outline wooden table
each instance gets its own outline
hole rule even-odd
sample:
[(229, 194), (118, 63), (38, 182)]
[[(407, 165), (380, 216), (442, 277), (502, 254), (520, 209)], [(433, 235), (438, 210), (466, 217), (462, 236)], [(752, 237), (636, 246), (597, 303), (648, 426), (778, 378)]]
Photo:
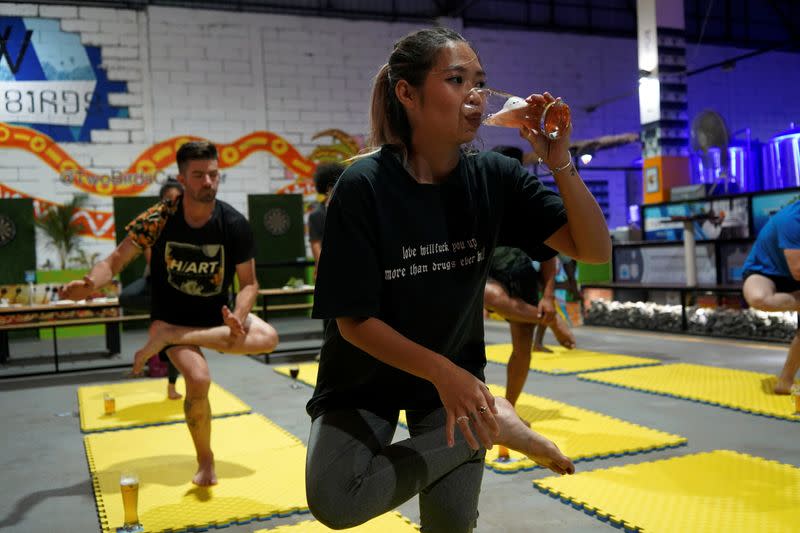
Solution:
[(289, 288), (291, 287), (263, 289), (258, 290), (258, 295), (262, 297), (261, 318), (267, 322), (268, 310), (276, 311), (285, 310), (308, 309), (313, 308), (313, 303), (284, 304), (272, 305), (268, 305), (268, 299), (278, 297), (302, 295), (313, 295), (315, 287), (310, 284), (300, 288)]
[[(287, 287), (281, 288), (259, 289), (258, 294), (262, 299), (261, 311), (260, 315), (266, 322), (268, 317), (268, 311), (280, 311), (304, 309), (310, 309), (314, 306), (310, 302), (286, 304), (269, 304), (269, 301), (275, 298), (279, 298), (289, 296), (310, 295), (314, 295), (314, 286), (308, 285), (298, 288), (293, 288)], [(316, 347), (311, 350), (308, 348), (283, 348), (280, 343), (278, 348), (269, 354), (264, 354), (264, 361), (269, 364), (272, 357), (278, 356), (283, 357), (295, 357), (310, 353), (317, 353), (320, 348)]]
[[(122, 316), (120, 305), (117, 299), (100, 301), (89, 301), (64, 304), (40, 304), (17, 306), (0, 306), (0, 363), (6, 363), (10, 357), (9, 332), (21, 330), (47, 328), (52, 330), (54, 364), (56, 373), (60, 372), (59, 363), (57, 328), (62, 327), (103, 324), (105, 328), (106, 347), (110, 356), (121, 352), (120, 324), (124, 322), (149, 319), (149, 315), (140, 315)], [(93, 316), (80, 316), (83, 312)]]

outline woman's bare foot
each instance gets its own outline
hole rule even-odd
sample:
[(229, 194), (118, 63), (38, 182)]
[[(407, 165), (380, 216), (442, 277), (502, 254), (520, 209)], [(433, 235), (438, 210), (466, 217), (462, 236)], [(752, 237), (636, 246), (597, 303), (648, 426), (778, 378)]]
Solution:
[(169, 399), (174, 400), (181, 399), (183, 396), (179, 393), (178, 393), (176, 389), (176, 385), (172, 383), (168, 383), (167, 394)]
[(551, 350), (543, 345), (535, 345), (532, 347), (532, 351), (534, 352), (549, 353), (553, 353), (552, 350)]
[(774, 393), (780, 395), (787, 395), (791, 394), (791, 387), (794, 385), (793, 380), (785, 380), (780, 377), (779, 376), (774, 387)]
[(212, 459), (204, 461), (198, 461), (198, 469), (192, 481), (195, 485), (202, 486), (207, 486), (216, 485), (218, 481), (216, 476), (213, 457)]
[(549, 469), (558, 474), (572, 474), (575, 470), (573, 463), (558, 448), (553, 442), (532, 430), (527, 425), (517, 414), (513, 407), (505, 398), (496, 397), (495, 402), (498, 412), (496, 419), (500, 428), (500, 433), (495, 441), (499, 444), (520, 452), (539, 465)]
[(565, 320), (559, 315), (557, 313), (554, 321), (550, 326), (553, 333), (560, 344), (567, 349), (574, 349), (576, 346), (576, 339)]
[(141, 373), (147, 360), (161, 351), (168, 343), (166, 339), (166, 333), (171, 326), (163, 321), (155, 320), (151, 325), (148, 332), (148, 340), (144, 347), (137, 351), (134, 357), (133, 374), (137, 375)]

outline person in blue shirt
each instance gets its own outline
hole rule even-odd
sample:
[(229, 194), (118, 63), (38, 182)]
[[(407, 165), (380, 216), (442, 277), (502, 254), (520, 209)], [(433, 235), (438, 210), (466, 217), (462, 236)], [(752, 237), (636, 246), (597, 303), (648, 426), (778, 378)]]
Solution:
[[(800, 199), (787, 206), (771, 217), (759, 234), (743, 267), (744, 275), (743, 295), (745, 299), (751, 307), (765, 311), (800, 311)], [(800, 365), (800, 329), (791, 342), (785, 363), (774, 388), (775, 394), (789, 394)]]

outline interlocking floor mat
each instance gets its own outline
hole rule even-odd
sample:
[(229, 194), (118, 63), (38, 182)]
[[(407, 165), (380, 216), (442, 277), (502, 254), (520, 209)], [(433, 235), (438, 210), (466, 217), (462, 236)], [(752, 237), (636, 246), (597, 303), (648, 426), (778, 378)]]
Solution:
[[(532, 423), (534, 429), (554, 441), (564, 453), (574, 461), (585, 461), (616, 456), (630, 455), (686, 445), (686, 438), (635, 424), (596, 412), (527, 393), (522, 393), (517, 403), (517, 411), (522, 418)], [(498, 473), (512, 473), (540, 468), (536, 463), (519, 453), (511, 450), (508, 461), (498, 460), (498, 448), (496, 447), (486, 455), (486, 467)], [(317, 362), (300, 364), (297, 379), (311, 386), (315, 386), (318, 366)], [(494, 396), (505, 396), (505, 387), (490, 384), (489, 388)], [(288, 376), (291, 366), (273, 367), (276, 372)], [(405, 412), (401, 410), (399, 422), (402, 426), (407, 427)]]
[(787, 533), (796, 532), (800, 521), (800, 468), (728, 450), (717, 450), (674, 458), (610, 468), (561, 477), (547, 477), (533, 482), (537, 489), (600, 520), (628, 531), (660, 533), (745, 533), (756, 532)]
[(290, 370), (293, 368), (298, 370), (297, 380), (313, 388), (316, 385), (319, 363), (315, 362), (311, 362), (293, 365), (283, 365), (273, 367), (274, 371), (284, 376), (291, 377)]
[[(555, 442), (562, 452), (575, 462), (593, 460), (603, 458), (638, 454), (666, 448), (678, 447), (686, 444), (686, 438), (635, 424), (599, 413), (543, 397), (522, 393), (515, 407), (522, 419), (531, 422), (533, 429)], [(508, 461), (498, 461), (498, 448), (496, 447), (486, 455), (486, 466), (497, 473), (512, 473), (541, 467), (525, 456), (512, 450)], [(493, 395), (500, 396), (505, 395), (505, 388), (494, 385), (488, 385)]]
[(305, 448), (301, 441), (261, 415), (248, 414), (240, 416), (216, 419), (212, 423), (212, 445), (215, 455), (218, 484), (211, 487), (197, 487), (190, 482), (197, 468), (193, 445), (187, 428), (182, 425), (166, 425), (86, 435), (84, 439), (102, 533), (112, 533), (123, 523), (123, 508), (120, 490), (120, 477), (122, 472), (133, 472), (139, 477), (138, 506), (140, 520), (147, 532), (195, 531), (251, 522), (307, 511), (304, 480)]
[[(375, 518), (366, 523), (356, 527), (343, 530), (340, 531), (359, 533), (418, 533), (419, 527), (412, 523), (406, 518), (395, 512), (390, 512)], [(272, 529), (259, 530), (254, 533), (325, 533), (333, 531), (315, 520), (309, 520), (290, 525), (282, 526)]]
[[(183, 400), (168, 400), (166, 391), (167, 379), (147, 379), (78, 387), (78, 400), (81, 431), (86, 432), (106, 431), (180, 422), (184, 422)], [(226, 390), (212, 382), (209, 392), (209, 399), (214, 417), (227, 416), (251, 412), (251, 407)], [(104, 413), (104, 394), (112, 395), (116, 406), (114, 414), (108, 415)], [(184, 394), (184, 382), (181, 377), (176, 384), (177, 391)]]
[(649, 393), (676, 397), (769, 417), (795, 421), (800, 421), (800, 416), (795, 415), (793, 396), (777, 395), (772, 392), (776, 380), (774, 376), (750, 371), (683, 363), (660, 366), (583, 374), (577, 376), (581, 379)]
[[(658, 365), (661, 361), (654, 359), (626, 355), (597, 352), (579, 349), (568, 350), (560, 346), (547, 346), (553, 353), (532, 352), (530, 367), (531, 371), (552, 375), (566, 375), (610, 369)], [(486, 345), (486, 355), (488, 361), (501, 364), (508, 364), (512, 349), (512, 344)]]

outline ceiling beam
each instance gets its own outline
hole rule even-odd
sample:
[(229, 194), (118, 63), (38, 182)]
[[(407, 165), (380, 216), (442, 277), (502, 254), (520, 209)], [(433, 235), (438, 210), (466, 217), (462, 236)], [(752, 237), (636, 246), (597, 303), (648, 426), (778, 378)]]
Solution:
[(791, 22), (789, 16), (782, 11), (776, 0), (767, 0), (769, 4), (786, 30), (790, 37), (792, 41), (796, 42), (800, 42), (800, 35), (797, 30)]
[(451, 14), (448, 16), (455, 17), (459, 17), (468, 9), (480, 1), (478, 0), (467, 0), (462, 2), (460, 6), (452, 10)]

